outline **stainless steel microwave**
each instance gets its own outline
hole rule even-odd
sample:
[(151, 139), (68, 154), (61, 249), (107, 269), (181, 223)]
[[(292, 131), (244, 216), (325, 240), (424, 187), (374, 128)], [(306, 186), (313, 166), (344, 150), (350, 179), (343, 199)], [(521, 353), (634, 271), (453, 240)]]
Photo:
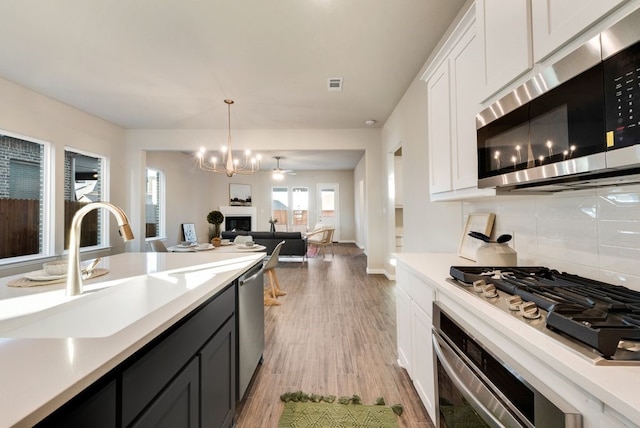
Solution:
[(476, 116), (478, 168), (478, 186), (509, 190), (555, 191), (640, 181), (640, 9), (614, 25), (488, 107)]

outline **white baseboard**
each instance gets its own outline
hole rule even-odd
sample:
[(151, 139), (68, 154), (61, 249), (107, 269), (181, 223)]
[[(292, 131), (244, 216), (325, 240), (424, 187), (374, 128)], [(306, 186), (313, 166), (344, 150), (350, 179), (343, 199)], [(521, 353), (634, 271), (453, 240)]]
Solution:
[(366, 273), (369, 274), (379, 274), (383, 275), (388, 279), (392, 281), (395, 281), (395, 275), (390, 274), (386, 269), (374, 269), (366, 267)]

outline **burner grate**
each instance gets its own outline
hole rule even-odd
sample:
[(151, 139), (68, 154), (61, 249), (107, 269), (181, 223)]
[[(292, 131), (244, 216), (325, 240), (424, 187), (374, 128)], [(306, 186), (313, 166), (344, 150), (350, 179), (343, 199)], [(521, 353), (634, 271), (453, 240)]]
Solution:
[(532, 302), (548, 312), (546, 322), (547, 327), (582, 343), (599, 352), (606, 358), (611, 359), (615, 354), (621, 340), (640, 340), (640, 293), (622, 286), (616, 286), (599, 281), (540, 267), (495, 268), (487, 267), (453, 267), (449, 270), (452, 277), (469, 284), (478, 279), (483, 279), (494, 284), (497, 289), (511, 295), (518, 295), (525, 301)]

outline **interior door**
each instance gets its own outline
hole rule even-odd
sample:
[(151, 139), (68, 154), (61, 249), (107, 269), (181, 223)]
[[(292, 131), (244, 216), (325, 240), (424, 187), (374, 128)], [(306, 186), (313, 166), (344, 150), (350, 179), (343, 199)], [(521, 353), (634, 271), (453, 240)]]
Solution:
[(339, 204), (339, 187), (338, 183), (318, 183), (318, 216), (317, 225), (321, 225), (324, 227), (334, 227), (335, 231), (333, 237), (333, 241), (339, 241), (340, 237)]

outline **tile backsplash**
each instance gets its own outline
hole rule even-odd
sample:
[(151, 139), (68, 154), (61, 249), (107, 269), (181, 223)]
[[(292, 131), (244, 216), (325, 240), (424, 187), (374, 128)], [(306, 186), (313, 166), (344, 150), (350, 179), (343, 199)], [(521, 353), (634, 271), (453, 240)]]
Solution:
[(623, 285), (640, 291), (640, 185), (634, 185), (557, 193), (549, 195), (503, 196), (486, 201), (467, 202), (463, 204), (464, 215), (476, 212), (494, 212), (496, 216), (492, 237), (508, 232), (514, 235), (511, 245), (518, 251), (518, 265), (542, 265), (619, 285)]

